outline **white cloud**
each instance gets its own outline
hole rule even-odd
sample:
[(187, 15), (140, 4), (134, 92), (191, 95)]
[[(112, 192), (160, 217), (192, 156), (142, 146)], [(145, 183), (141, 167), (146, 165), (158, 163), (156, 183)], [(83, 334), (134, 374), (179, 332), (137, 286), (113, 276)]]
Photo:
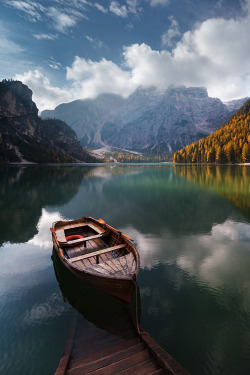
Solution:
[(24, 1), (8, 0), (4, 0), (5, 4), (23, 12), (28, 19), (33, 22), (37, 22), (37, 21), (41, 20), (41, 13), (39, 12), (43, 12), (45, 9), (42, 5), (36, 2), (30, 1), (28, 2)]
[(170, 16), (169, 19), (171, 22), (171, 24), (169, 28), (162, 36), (162, 46), (165, 47), (172, 47), (174, 43), (175, 38), (180, 36), (181, 34), (179, 30), (179, 25), (177, 21), (175, 20), (173, 16)]
[(34, 38), (38, 40), (53, 40), (58, 38), (58, 35), (46, 34), (33, 34)]
[(138, 9), (139, 9), (140, 12), (141, 8), (138, 8), (138, 1), (139, 0), (126, 0), (127, 5), (128, 9), (128, 12), (132, 14), (136, 14), (138, 13)]
[(80, 98), (94, 97), (99, 94), (108, 92), (125, 96), (129, 95), (136, 87), (136, 86), (131, 79), (130, 73), (122, 69), (111, 61), (109, 61), (103, 58), (100, 62), (96, 62), (82, 58), (76, 57), (74, 62), (71, 68), (67, 67), (67, 79), (74, 81), (72, 88), (77, 91)]
[(126, 0), (126, 5), (120, 5), (119, 2), (114, 0), (115, 1), (111, 1), (110, 5), (109, 10), (117, 16), (124, 18), (126, 18), (129, 14), (136, 15), (141, 11), (141, 8), (138, 7), (138, 0)]
[[(102, 58), (99, 62), (76, 57), (71, 67), (67, 67), (67, 74), (68, 86), (65, 90), (50, 86), (49, 80), (41, 73), (37, 71), (26, 73), (23, 77), (26, 83), (29, 82), (37, 100), (37, 104), (40, 109), (49, 108), (63, 102), (81, 98), (94, 97), (102, 93), (112, 93), (127, 96), (138, 86), (154, 86), (165, 89), (170, 85), (203, 86), (207, 87), (210, 96), (218, 97), (224, 101), (236, 98), (250, 96), (249, 88), (250, 84), (250, 51), (249, 47), (250, 37), (250, 17), (247, 11), (245, 18), (230, 19), (226, 20), (221, 18), (206, 20), (191, 31), (184, 33), (181, 39), (171, 51), (164, 50), (160, 51), (154, 50), (146, 44), (134, 44), (124, 48), (123, 56), (124, 60), (121, 66)], [(169, 30), (165, 43), (170, 44), (179, 32), (177, 22), (172, 18), (172, 24)], [(87, 36), (88, 42), (94, 42), (93, 37)], [(66, 22), (66, 27), (71, 24)]]
[(165, 6), (169, 4), (170, 2), (170, 0), (150, 0), (150, 5), (154, 7), (155, 6), (162, 5), (160, 6)]
[(98, 3), (95, 3), (94, 5), (97, 9), (103, 13), (107, 13), (108, 11), (108, 10)]
[[(10, 0), (4, 0), (4, 4), (12, 7), (21, 12), (20, 14), (24, 14), (25, 18), (32, 22), (37, 22), (39, 21), (49, 23), (49, 26), (55, 29), (60, 32), (65, 33), (67, 32), (69, 28), (74, 27), (80, 19), (84, 18), (87, 19), (87, 18), (84, 12), (86, 5), (93, 6), (93, 4), (83, 0), (80, 1), (76, 0), (72, 0), (70, 6), (68, 1), (62, 0), (57, 0), (54, 2), (54, 6), (48, 7), (43, 7), (40, 3), (29, 0), (24, 1)], [(46, 35), (45, 33), (40, 35)], [(50, 22), (53, 20), (53, 23)]]
[(64, 33), (66, 32), (68, 28), (75, 26), (77, 22), (77, 18), (75, 15), (71, 15), (64, 13), (63, 13), (56, 8), (52, 7), (48, 9), (47, 16), (51, 18), (54, 22), (53, 27), (57, 30)]
[(95, 38), (93, 38), (87, 35), (87, 36), (84, 37), (91, 43), (94, 48), (100, 48), (104, 47), (104, 43), (101, 41)]
[(33, 71), (29, 71), (23, 74), (17, 74), (14, 78), (21, 81), (29, 87), (33, 92), (33, 100), (37, 105), (40, 111), (47, 109), (51, 109), (60, 104), (64, 102), (69, 102), (76, 99), (69, 90), (65, 89), (61, 89), (57, 87), (52, 86), (49, 79), (45, 76), (38, 70)]
[(124, 5), (121, 6), (117, 1), (111, 1), (111, 3), (109, 9), (110, 11), (116, 15), (124, 18), (127, 17), (128, 14), (127, 7)]

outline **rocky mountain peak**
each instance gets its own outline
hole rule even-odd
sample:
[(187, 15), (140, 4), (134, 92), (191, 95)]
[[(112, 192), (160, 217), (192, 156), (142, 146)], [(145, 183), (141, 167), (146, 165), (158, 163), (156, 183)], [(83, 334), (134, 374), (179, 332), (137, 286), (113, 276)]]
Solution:
[[(232, 111), (220, 99), (209, 97), (206, 87), (171, 86), (165, 90), (154, 87), (138, 87), (128, 98), (124, 99), (116, 95), (104, 94), (95, 99), (78, 101), (79, 108), (76, 112), (74, 102), (56, 107), (54, 111), (46, 111), (42, 112), (42, 117), (50, 116), (65, 120), (75, 131), (84, 146), (91, 147), (97, 147), (105, 145), (142, 152), (155, 152), (160, 149), (172, 152), (181, 148), (215, 131), (231, 117)], [(234, 111), (236, 111), (238, 103), (234, 103)]]
[(36, 104), (32, 100), (32, 92), (27, 86), (23, 84), (19, 81), (13, 81), (3, 80), (0, 84), (0, 116), (5, 117), (16, 117), (28, 115), (38, 115), (38, 110)]
[(49, 120), (45, 121), (38, 117), (38, 110), (36, 105), (32, 100), (32, 91), (25, 85), (18, 81), (9, 81), (5, 80), (0, 83), (0, 161), (21, 161), (44, 162), (94, 161), (92, 157), (84, 151), (79, 142), (74, 131), (64, 122), (57, 120)]

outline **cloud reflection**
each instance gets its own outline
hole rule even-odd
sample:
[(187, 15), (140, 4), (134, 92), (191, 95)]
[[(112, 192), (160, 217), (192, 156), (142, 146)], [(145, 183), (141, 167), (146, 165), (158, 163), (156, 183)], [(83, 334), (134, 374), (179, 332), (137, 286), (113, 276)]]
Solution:
[(144, 269), (152, 269), (161, 264), (174, 264), (186, 272), (191, 276), (198, 278), (202, 282), (208, 284), (213, 287), (220, 286), (228, 282), (233, 282), (247, 276), (245, 257), (250, 255), (249, 247), (250, 241), (250, 224), (227, 220), (222, 224), (214, 224), (210, 233), (197, 235), (175, 236), (169, 232), (159, 233), (159, 236), (148, 234), (145, 235), (131, 228), (124, 229), (125, 233), (134, 238), (140, 255), (140, 266)]
[(39, 303), (35, 304), (28, 310), (26, 310), (25, 315), (23, 319), (23, 324), (31, 326), (38, 325), (42, 325), (46, 324), (50, 320), (60, 316), (64, 313), (70, 310), (70, 306), (64, 303), (60, 292), (56, 292), (48, 296), (44, 302)]
[(46, 248), (51, 247), (52, 243), (51, 239), (51, 235), (50, 228), (53, 222), (61, 220), (65, 220), (64, 219), (60, 214), (59, 212), (50, 212), (46, 211), (46, 209), (42, 208), (42, 213), (37, 225), (38, 232), (32, 239), (28, 241), (28, 244), (32, 244), (39, 247)]

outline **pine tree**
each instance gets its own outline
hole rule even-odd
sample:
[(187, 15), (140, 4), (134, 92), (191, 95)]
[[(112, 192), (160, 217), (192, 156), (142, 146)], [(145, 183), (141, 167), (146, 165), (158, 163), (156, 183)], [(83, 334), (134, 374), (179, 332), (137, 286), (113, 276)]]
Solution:
[(245, 142), (242, 149), (242, 161), (245, 163), (250, 162), (250, 146), (249, 144)]

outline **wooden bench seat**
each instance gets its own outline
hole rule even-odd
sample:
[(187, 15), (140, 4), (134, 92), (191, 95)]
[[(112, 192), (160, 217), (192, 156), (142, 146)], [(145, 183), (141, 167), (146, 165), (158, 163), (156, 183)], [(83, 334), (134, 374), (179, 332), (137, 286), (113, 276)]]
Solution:
[(95, 239), (100, 238), (108, 234), (109, 231), (106, 231), (106, 232), (95, 235), (90, 236), (79, 239), (68, 241), (67, 242), (67, 243), (69, 246), (76, 245), (89, 241)]
[(66, 239), (65, 232), (66, 231), (64, 230), (77, 228), (77, 229), (86, 227), (87, 226), (92, 229), (98, 234), (101, 234), (106, 232), (106, 230), (97, 226), (92, 223), (88, 222), (90, 223), (77, 223), (69, 225), (64, 226), (61, 228), (55, 230), (57, 239), (60, 245), (63, 246), (67, 245), (68, 243)]
[(97, 256), (113, 251), (124, 248), (128, 245), (124, 244), (121, 244), (119, 245), (118, 245), (110, 247), (103, 249), (90, 253), (86, 254), (76, 257), (68, 259), (68, 262), (71, 263), (77, 262), (77, 261), (86, 259), (92, 257)]

